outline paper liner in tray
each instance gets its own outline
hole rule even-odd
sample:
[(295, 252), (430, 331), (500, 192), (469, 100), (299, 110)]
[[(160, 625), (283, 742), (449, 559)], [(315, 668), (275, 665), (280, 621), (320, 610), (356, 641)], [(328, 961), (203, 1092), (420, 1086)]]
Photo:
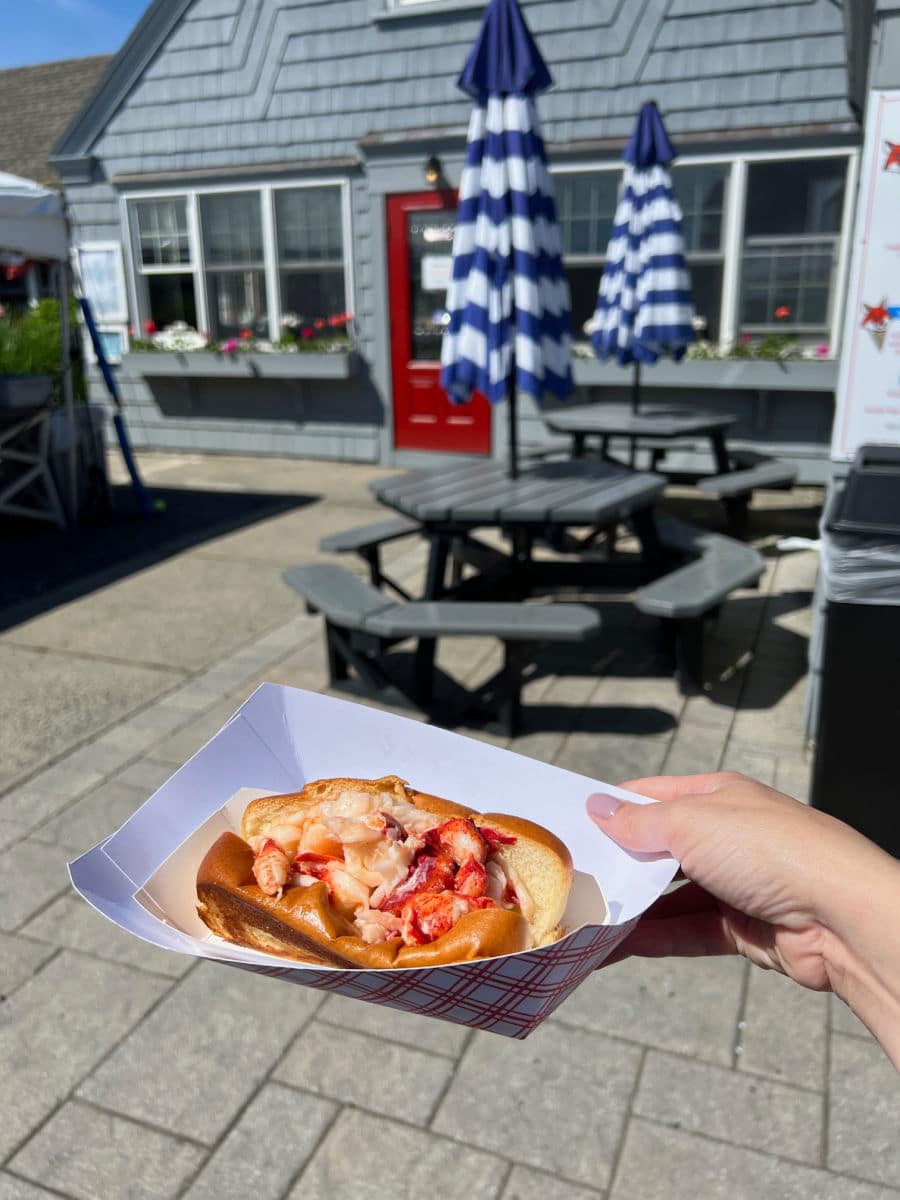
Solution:
[[(620, 789), (437, 728), (327, 696), (264, 683), (198, 754), (184, 765), (115, 833), (69, 866), (74, 887), (88, 902), (124, 929), (157, 946), (218, 961), (288, 981), (519, 1038), (534, 1030), (588, 974), (601, 964), (673, 878), (677, 865), (671, 858), (631, 856), (602, 835), (584, 812), (586, 795), (599, 790), (637, 800)], [(421, 790), (471, 805), (477, 811), (516, 814), (543, 824), (563, 840), (571, 852), (577, 874), (564, 924), (572, 932), (552, 945), (508, 956), (435, 968), (348, 970), (307, 965), (231, 945), (213, 937), (196, 916), (194, 882), (198, 861), (222, 830), (236, 827), (244, 806), (253, 795), (297, 791), (309, 780), (338, 776), (370, 778), (397, 773)]]

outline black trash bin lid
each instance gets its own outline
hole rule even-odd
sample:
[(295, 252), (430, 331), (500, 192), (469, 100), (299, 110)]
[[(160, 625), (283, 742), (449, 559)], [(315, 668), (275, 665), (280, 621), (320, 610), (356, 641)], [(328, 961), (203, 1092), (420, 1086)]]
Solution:
[(826, 519), (826, 527), (829, 531), (900, 538), (900, 447), (881, 445), (866, 445), (859, 448), (848, 475), (844, 488), (836, 494)]

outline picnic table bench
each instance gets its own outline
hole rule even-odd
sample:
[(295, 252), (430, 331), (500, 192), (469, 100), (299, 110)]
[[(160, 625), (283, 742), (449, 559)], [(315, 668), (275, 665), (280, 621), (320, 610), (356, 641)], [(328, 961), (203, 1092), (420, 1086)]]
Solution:
[[(408, 639), (434, 641), (443, 637), (493, 637), (504, 644), (504, 664), (500, 671), (471, 698), (471, 706), (482, 707), (492, 702), (499, 710), (502, 725), (509, 736), (514, 736), (520, 724), (522, 676), (534, 645), (545, 642), (582, 642), (599, 630), (600, 616), (587, 605), (563, 603), (525, 605), (518, 602), (395, 601), (339, 564), (316, 563), (287, 569), (284, 580), (305, 599), (308, 609), (322, 613), (325, 618), (329, 679), (332, 684), (346, 678), (349, 665), (376, 691), (397, 683), (386, 672), (377, 657), (393, 645)], [(413, 699), (427, 710), (433, 699), (433, 655), (418, 657)]]
[(734, 589), (756, 585), (764, 570), (764, 559), (754, 548), (727, 536), (698, 528), (673, 517), (663, 516), (657, 518), (658, 535), (664, 550), (686, 562), (638, 589), (634, 596), (634, 605), (640, 612), (660, 618), (674, 646), (677, 673), (683, 685), (690, 688), (703, 686), (703, 620), (714, 614)]

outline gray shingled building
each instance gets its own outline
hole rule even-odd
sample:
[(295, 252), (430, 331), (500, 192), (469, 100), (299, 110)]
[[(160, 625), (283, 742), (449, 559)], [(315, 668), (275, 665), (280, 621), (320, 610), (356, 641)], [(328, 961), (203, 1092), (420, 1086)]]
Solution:
[[(503, 454), (503, 422), (485, 405), (452, 411), (437, 386), (436, 350), (454, 202), (470, 105), (454, 84), (478, 28), (483, 4), (451, 0), (154, 0), (96, 92), (57, 146), (54, 162), (64, 182), (76, 239), (110, 280), (102, 318), (113, 352), (127, 349), (128, 333), (181, 320), (221, 342), (248, 332), (275, 343), (288, 328), (353, 312), (356, 354), (124, 355), (120, 377), (138, 445), (404, 462), (429, 449)], [(679, 152), (674, 178), (685, 215), (688, 256), (703, 336), (713, 342), (795, 334), (820, 362), (730, 364), (727, 389), (721, 364), (660, 365), (647, 375), (660, 397), (730, 409), (741, 416), (735, 437), (796, 459), (806, 479), (823, 479), (832, 416), (839, 323), (845, 291), (875, 2), (736, 0), (523, 0), (523, 8), (556, 82), (539, 104), (555, 177), (577, 330), (592, 311), (615, 204), (622, 148), (642, 100), (657, 100)], [(586, 357), (575, 364), (584, 397), (617, 396), (626, 381), (620, 370)], [(525, 407), (526, 441), (546, 438), (538, 413)], [(439, 180), (425, 182), (429, 159)]]

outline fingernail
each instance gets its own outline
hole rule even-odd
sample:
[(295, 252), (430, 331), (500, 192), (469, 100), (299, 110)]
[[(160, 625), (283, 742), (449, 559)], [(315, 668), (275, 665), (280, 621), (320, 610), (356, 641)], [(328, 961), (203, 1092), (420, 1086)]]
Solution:
[(622, 801), (611, 795), (603, 793), (595, 793), (588, 797), (586, 803), (587, 812), (591, 818), (602, 820), (612, 817), (621, 805)]

